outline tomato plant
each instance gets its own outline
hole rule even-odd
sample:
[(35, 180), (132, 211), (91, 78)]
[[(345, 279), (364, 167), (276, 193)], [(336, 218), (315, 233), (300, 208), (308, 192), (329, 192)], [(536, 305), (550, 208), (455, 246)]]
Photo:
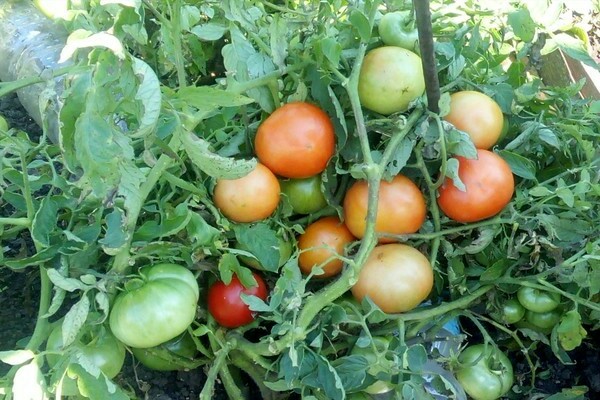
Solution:
[[(375, 231), (380, 234), (391, 235), (397, 235), (417, 232), (425, 220), (427, 210), (424, 198), (419, 188), (408, 178), (402, 175), (397, 175), (389, 182), (381, 180), (377, 205), (378, 209), (375, 227)], [(346, 192), (343, 204), (344, 216), (344, 221), (350, 231), (358, 238), (362, 238), (365, 232), (368, 201), (368, 185), (366, 181), (358, 180)], [(381, 237), (379, 242), (383, 243), (394, 241), (388, 237)]]
[(451, 95), (450, 108), (450, 112), (443, 118), (447, 121), (453, 124), (456, 128), (465, 132), (470, 136), (477, 149), (489, 149), (498, 141), (503, 131), (504, 123), (504, 117), (499, 105), (490, 97), (480, 92), (474, 91), (459, 91)]
[(252, 172), (242, 178), (234, 179), (222, 179), (218, 180), (215, 186), (213, 196), (215, 204), (227, 218), (237, 222), (251, 222), (261, 220), (270, 216), (276, 209), (280, 200), (280, 186), (279, 182), (273, 173), (266, 167), (259, 163)]
[(310, 214), (320, 210), (326, 206), (327, 202), (321, 188), (322, 181), (320, 175), (317, 175), (302, 179), (289, 179), (281, 180), (280, 182), (282, 194), (287, 197), (294, 213), (301, 214)]
[(324, 270), (323, 274), (314, 275), (319, 278), (327, 278), (338, 274), (342, 269), (344, 263), (342, 259), (335, 257), (344, 256), (344, 250), (347, 245), (356, 239), (344, 224), (336, 217), (331, 216), (322, 218), (309, 225), (298, 239), (298, 246), (300, 253), (298, 260), (298, 264), (301, 270), (305, 274), (309, 274), (312, 270), (314, 266), (320, 266)]
[(422, 66), (420, 57), (411, 51), (395, 46), (383, 46), (370, 51), (366, 55), (361, 68), (358, 85), (358, 91), (361, 103), (367, 109), (386, 115), (407, 110), (410, 103), (422, 95), (425, 89)]
[(147, 348), (156, 346), (173, 338), (185, 331), (195, 318), (197, 304), (199, 297), (199, 288), (195, 277), (191, 271), (181, 265), (164, 263), (141, 268), (138, 277), (127, 282), (123, 292), (117, 296), (112, 307), (109, 321), (111, 330), (118, 339), (129, 346), (137, 348)]
[[(125, 347), (105, 326), (98, 326), (92, 329), (90, 328), (83, 332), (70, 347), (73, 351), (74, 356), (78, 358), (78, 362), (90, 363), (101, 371), (106, 377), (110, 379), (116, 376), (121, 370), (124, 363), (126, 352)], [(50, 333), (46, 345), (46, 350), (49, 352), (46, 357), (49, 365), (54, 367), (59, 361), (61, 356), (53, 353), (64, 351), (62, 332), (62, 323), (57, 323)], [(76, 381), (66, 375), (63, 380), (62, 390), (62, 394), (68, 396), (74, 396), (79, 394)]]
[(154, 347), (141, 349), (137, 348), (131, 348), (132, 353), (141, 364), (150, 369), (161, 371), (165, 371), (180, 370), (188, 367), (197, 353), (196, 344), (190, 335), (186, 332), (166, 342)]
[[(364, 357), (367, 361), (369, 366), (368, 372), (374, 376), (380, 371), (385, 369), (385, 364), (387, 361), (385, 357), (386, 353), (390, 350), (390, 339), (385, 337), (377, 336), (372, 338), (372, 342), (370, 346), (365, 347), (353, 346), (350, 354)], [(363, 391), (364, 392), (373, 395), (388, 393), (393, 390), (393, 386), (389, 383), (382, 380), (378, 380), (372, 379), (373, 382), (368, 385)], [(376, 352), (372, 351), (375, 347)]]
[(458, 358), (460, 365), (456, 371), (456, 377), (463, 387), (468, 395), (475, 400), (495, 400), (505, 395), (512, 388), (514, 377), (512, 364), (505, 354), (497, 348), (491, 345), (477, 344), (468, 347), (462, 350)]
[(356, 283), (352, 288), (352, 293), (357, 300), (362, 301), (366, 295), (380, 308), (387, 313), (398, 313), (412, 310), (428, 297), (433, 287), (433, 272), (429, 260), (420, 252), (414, 248), (403, 244), (386, 244), (378, 246), (371, 252), (360, 273)]
[(439, 190), (438, 204), (444, 213), (453, 220), (460, 222), (475, 222), (497, 215), (510, 201), (514, 192), (514, 177), (508, 164), (498, 155), (487, 150), (478, 149), (476, 159), (470, 159), (462, 157), (457, 157), (459, 165), (458, 175), (464, 186), (464, 191), (457, 187), (451, 179), (447, 178)]
[(255, 140), (255, 150), (259, 160), (277, 175), (289, 178), (307, 178), (322, 172), (335, 151), (335, 132), (329, 116), (320, 108), (312, 104), (304, 102), (293, 102), (284, 105), (276, 110), (259, 126)]
[(379, 34), (384, 44), (390, 46), (397, 46), (412, 51), (418, 51), (418, 34), (415, 22), (411, 15), (411, 11), (404, 11), (388, 12), (382, 17), (379, 23)]
[(560, 294), (553, 292), (533, 288), (526, 286), (522, 286), (517, 292), (517, 297), (520, 303), (528, 310), (539, 313), (549, 312), (557, 308), (560, 303)]
[(222, 281), (218, 281), (211, 285), (208, 292), (208, 310), (215, 320), (222, 326), (229, 328), (234, 328), (249, 324), (255, 319), (255, 313), (251, 311), (248, 305), (241, 299), (241, 294), (252, 295), (266, 301), (268, 294), (266, 285), (260, 275), (253, 273), (253, 276), (256, 281), (257, 285), (249, 288), (244, 287), (238, 277), (234, 275), (228, 285)]

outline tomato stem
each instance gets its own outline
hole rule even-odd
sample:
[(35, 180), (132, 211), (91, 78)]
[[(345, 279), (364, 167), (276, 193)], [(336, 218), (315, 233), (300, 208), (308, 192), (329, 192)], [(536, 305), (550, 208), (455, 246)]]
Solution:
[(208, 372), (206, 377), (206, 381), (201, 392), (199, 396), (199, 400), (209, 400), (213, 398), (213, 392), (215, 383), (219, 373), (223, 367), (226, 363), (226, 360), (229, 353), (235, 346), (235, 341), (227, 341), (220, 350), (215, 353), (216, 356), (212, 365)]
[(24, 227), (30, 227), (31, 225), (31, 220), (28, 218), (23, 217), (21, 218), (15, 218), (3, 217), (5, 218), (0, 218), (0, 226), (10, 225)]

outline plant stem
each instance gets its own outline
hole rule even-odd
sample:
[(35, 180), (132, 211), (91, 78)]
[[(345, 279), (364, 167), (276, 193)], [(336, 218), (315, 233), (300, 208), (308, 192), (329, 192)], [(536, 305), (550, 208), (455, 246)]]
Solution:
[(199, 400), (211, 400), (213, 396), (214, 385), (218, 375), (223, 366), (226, 365), (226, 360), (228, 355), (231, 350), (235, 347), (234, 342), (228, 341), (216, 354), (215, 359), (207, 375), (207, 379), (199, 396)]
[(87, 69), (88, 67), (75, 66), (71, 65), (53, 70), (50, 74), (46, 74), (31, 76), (8, 82), (0, 82), (0, 97), (4, 96), (31, 85), (45, 82), (56, 77), (70, 73), (75, 73)]
[(31, 221), (29, 218), (21, 217), (23, 218), (19, 218), (3, 217), (5, 218), (0, 218), (0, 226), (9, 225), (24, 227), (30, 227), (31, 225)]
[(176, 0), (172, 12), (171, 24), (169, 25), (170, 31), (173, 41), (175, 54), (177, 75), (178, 76), (179, 88), (183, 88), (187, 86), (187, 80), (184, 62), (183, 50), (181, 38), (181, 11), (182, 5), (181, 0)]
[(431, 19), (430, 3), (429, 0), (420, 0), (413, 2), (415, 10), (421, 55), (429, 110), (435, 113), (439, 113), (439, 106), (440, 94), (439, 81), (437, 73), (437, 65), (435, 57)]
[(229, 399), (234, 400), (244, 400), (244, 397), (239, 387), (236, 383), (227, 365), (225, 363), (220, 370), (219, 375), (221, 378), (224, 387)]
[(401, 131), (397, 134), (392, 136), (388, 144), (385, 149), (381, 160), (379, 164), (381, 169), (385, 169), (391, 158), (393, 154), (396, 150), (398, 146), (407, 134), (411, 131), (418, 120), (423, 114), (423, 110), (419, 108), (412, 111), (407, 120), (404, 126)]

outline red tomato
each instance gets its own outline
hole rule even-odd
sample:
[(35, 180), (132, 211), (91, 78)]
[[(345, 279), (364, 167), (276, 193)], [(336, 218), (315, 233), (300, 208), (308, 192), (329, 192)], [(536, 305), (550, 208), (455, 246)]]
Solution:
[(361, 302), (366, 295), (383, 311), (387, 313), (395, 313), (408, 311), (413, 309), (428, 297), (433, 287), (433, 271), (428, 259), (419, 251), (407, 245), (401, 244), (387, 244), (375, 247), (362, 268), (357, 281), (351, 290), (355, 298)]
[(227, 218), (237, 222), (251, 222), (261, 220), (270, 216), (278, 206), (280, 198), (280, 185), (278, 180), (272, 172), (262, 164), (258, 163), (255, 169), (247, 175), (241, 178), (230, 180), (222, 179), (218, 180), (214, 189), (214, 203)]
[(263, 300), (266, 300), (268, 293), (266, 285), (260, 275), (253, 273), (258, 285), (251, 288), (245, 288), (237, 277), (233, 276), (231, 282), (227, 285), (221, 281), (217, 281), (209, 288), (208, 295), (208, 310), (215, 320), (222, 326), (229, 328), (234, 328), (249, 324), (254, 320), (255, 315), (241, 299), (241, 294), (253, 295)]
[[(378, 203), (378, 209), (375, 228), (376, 232), (396, 235), (413, 233), (419, 230), (426, 217), (426, 207), (425, 200), (419, 188), (408, 178), (402, 175), (397, 175), (391, 182), (383, 181), (380, 184)], [(358, 238), (363, 238), (366, 227), (366, 220), (368, 200), (368, 186), (366, 181), (357, 181), (350, 187), (345, 196), (343, 206), (345, 222), (351, 232)], [(392, 238), (380, 238), (379, 243), (393, 242)]]
[(255, 140), (255, 151), (260, 161), (276, 174), (288, 178), (306, 178), (322, 172), (335, 151), (335, 135), (333, 126), (327, 114), (317, 106), (303, 102), (295, 102), (286, 104), (273, 112), (259, 127)]
[(450, 113), (443, 118), (453, 124), (456, 128), (465, 132), (470, 136), (477, 149), (489, 149), (496, 143), (501, 136), (504, 124), (504, 118), (501, 110), (498, 104), (490, 97), (482, 93), (474, 91), (461, 91), (451, 95)]
[(463, 157), (457, 157), (459, 164), (459, 176), (464, 185), (466, 190), (462, 191), (455, 187), (451, 179), (447, 178), (439, 191), (438, 203), (443, 212), (453, 220), (466, 223), (482, 220), (498, 214), (510, 201), (514, 192), (514, 177), (508, 164), (498, 155), (488, 150), (478, 149), (478, 159), (467, 159)]
[(319, 278), (324, 278), (336, 275), (340, 272), (343, 266), (342, 260), (333, 258), (336, 255), (343, 255), (345, 246), (356, 239), (344, 224), (336, 217), (331, 216), (322, 218), (313, 223), (308, 226), (303, 234), (299, 236), (298, 247), (301, 251), (298, 261), (299, 266), (304, 274), (309, 274), (315, 265), (321, 266), (324, 270), (324, 274), (315, 276)]

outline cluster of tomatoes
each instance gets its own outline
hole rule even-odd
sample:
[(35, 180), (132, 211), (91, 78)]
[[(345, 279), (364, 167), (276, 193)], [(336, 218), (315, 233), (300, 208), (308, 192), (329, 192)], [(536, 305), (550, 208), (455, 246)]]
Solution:
[(563, 313), (560, 306), (561, 296), (557, 293), (524, 286), (518, 290), (515, 297), (506, 299), (501, 306), (501, 314), (499, 319), (506, 324), (514, 324), (522, 328), (527, 328), (544, 333), (548, 333), (552, 332), (553, 328), (560, 320)]

